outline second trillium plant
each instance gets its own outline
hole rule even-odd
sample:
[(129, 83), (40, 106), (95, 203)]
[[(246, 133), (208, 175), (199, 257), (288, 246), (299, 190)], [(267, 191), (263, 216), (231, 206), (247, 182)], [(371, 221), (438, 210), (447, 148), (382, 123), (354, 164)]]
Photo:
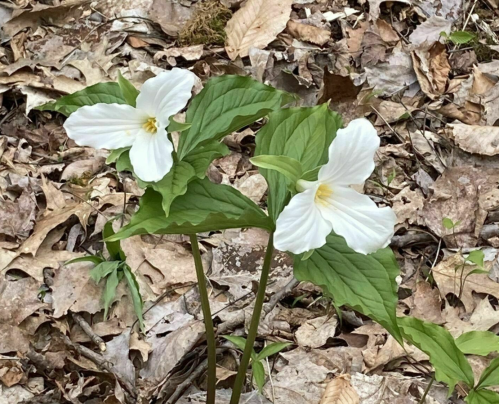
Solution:
[[(132, 171), (145, 189), (139, 208), (128, 224), (106, 240), (111, 242), (142, 234), (185, 234), (190, 235), (207, 335), (208, 363), (207, 404), (215, 401), (216, 375), (216, 342), (196, 233), (237, 228), (257, 227), (268, 231), (269, 239), (248, 336), (230, 403), (237, 404), (246, 381), (246, 373), (253, 349), (273, 258), (274, 246), (293, 255), (295, 277), (322, 286), (325, 295), (333, 299), (337, 307), (348, 306), (380, 323), (401, 343), (406, 338), (424, 350), (421, 337), (423, 326), (415, 321), (401, 321), (396, 314), (398, 265), (388, 245), (393, 234), (396, 217), (390, 207), (377, 207), (369, 197), (352, 190), (351, 185), (362, 184), (374, 170), (373, 157), (380, 143), (376, 130), (366, 119), (353, 120), (344, 130), (340, 117), (325, 104), (311, 108), (288, 107), (297, 97), (242, 76), (221, 76), (208, 81), (201, 92), (193, 97), (186, 111), (186, 123), (176, 127), (181, 133), (177, 151), (168, 135), (171, 116), (187, 106), (196, 77), (188, 70), (174, 69), (147, 81), (139, 92), (121, 76), (118, 83), (99, 84), (40, 107), (63, 112), (69, 116), (65, 124), (68, 135), (80, 145), (119, 150), (112, 151), (109, 161), (115, 163), (118, 170)], [(258, 167), (268, 182), (267, 212), (232, 187), (210, 182), (206, 177), (206, 171), (213, 160), (230, 153), (221, 139), (263, 118), (266, 122), (257, 134), (255, 156), (251, 161)], [(440, 373), (436, 373), (437, 379), (451, 383)]]

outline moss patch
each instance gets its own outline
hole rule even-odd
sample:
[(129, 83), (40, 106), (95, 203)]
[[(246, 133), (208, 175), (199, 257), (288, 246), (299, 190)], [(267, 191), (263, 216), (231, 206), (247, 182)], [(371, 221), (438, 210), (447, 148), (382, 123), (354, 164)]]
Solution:
[(207, 45), (224, 45), (226, 37), (225, 28), (226, 24), (232, 15), (231, 11), (217, 0), (207, 0), (198, 4), (192, 18), (186, 23), (179, 36), (179, 45), (186, 46), (202, 44)]

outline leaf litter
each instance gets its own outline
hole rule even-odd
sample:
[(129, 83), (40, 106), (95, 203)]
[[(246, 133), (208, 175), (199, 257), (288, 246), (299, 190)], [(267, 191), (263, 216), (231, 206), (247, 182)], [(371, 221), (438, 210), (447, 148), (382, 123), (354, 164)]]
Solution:
[[(354, 1), (288, 0), (206, 1), (109, 0), (94, 7), (88, 1), (0, 2), (0, 355), (0, 396), (4, 402), (204, 402), (204, 339), (202, 318), (188, 239), (182, 236), (135, 236), (122, 243), (144, 301), (145, 335), (138, 331), (129, 290), (120, 284), (106, 320), (103, 315), (102, 286), (91, 279), (88, 264), (63, 265), (70, 259), (105, 251), (101, 234), (104, 224), (114, 217), (117, 228), (128, 221), (142, 192), (131, 177), (106, 166), (103, 152), (77, 147), (64, 133), (61, 114), (35, 110), (36, 106), (96, 83), (116, 80), (119, 72), (139, 88), (145, 80), (173, 66), (189, 68), (203, 81), (222, 74), (242, 74), (302, 97), (296, 104), (309, 106), (327, 102), (348, 121), (363, 115), (375, 123), (382, 145), (376, 157), (377, 168), (362, 190), (377, 202), (392, 206), (399, 219), (392, 244), (401, 268), (398, 312), (443, 325), (456, 337), (468, 331), (499, 331), (499, 176), (499, 135), (497, 131), (499, 96), (498, 10), (492, 1)], [(380, 327), (356, 313), (339, 309), (316, 286), (292, 280), (292, 264), (285, 254), (276, 254), (256, 349), (275, 341), (293, 343), (265, 363), (266, 382), (261, 396), (256, 390), (243, 393), (243, 402), (348, 403), (419, 402), (429, 384), (431, 366), (426, 355), (414, 347), (403, 348)], [(266, 237), (261, 230), (232, 230), (221, 233), (199, 235), (210, 291), (210, 298), (219, 335), (245, 335), (254, 298)], [(215, 161), (207, 172), (212, 181), (232, 185), (264, 208), (268, 186), (250, 161), (260, 123), (225, 138), (232, 154)], [(238, 357), (220, 338), (218, 402), (228, 402)], [(435, 382), (426, 394), (426, 403), (447, 403), (446, 387)], [(477, 249), (485, 254), (484, 271), (480, 273), (466, 257)], [(455, 43), (448, 38), (460, 30), (470, 33), (468, 43)], [(485, 366), (490, 357), (471, 361), (475, 371)], [(450, 229), (443, 225), (444, 218), (456, 224)], [(98, 349), (99, 337), (107, 350)], [(456, 392), (450, 401), (461, 402)]]

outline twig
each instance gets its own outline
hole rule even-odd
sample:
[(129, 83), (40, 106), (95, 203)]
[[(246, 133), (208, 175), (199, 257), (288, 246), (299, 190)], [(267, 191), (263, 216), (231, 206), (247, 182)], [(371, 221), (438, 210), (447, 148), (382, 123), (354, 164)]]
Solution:
[(114, 375), (116, 379), (123, 387), (126, 391), (130, 395), (135, 398), (137, 395), (134, 386), (113, 367), (112, 363), (108, 362), (103, 356), (89, 349), (82, 345), (72, 342), (66, 335), (62, 334), (62, 339), (65, 345), (73, 349), (83, 356), (95, 363), (99, 367)]
[(72, 313), (72, 316), (75, 321), (87, 335), (91, 340), (92, 342), (98, 346), (101, 352), (105, 352), (106, 350), (106, 345), (102, 338), (93, 331), (91, 327), (81, 315), (77, 313)]
[[(198, 366), (184, 381), (177, 386), (174, 392), (168, 399), (165, 404), (173, 404), (177, 402), (180, 398), (183, 393), (192, 385), (195, 380), (199, 377), (207, 370), (208, 366), (208, 359), (204, 359)], [(221, 347), (216, 350), (217, 354), (221, 354), (226, 351), (229, 347)]]

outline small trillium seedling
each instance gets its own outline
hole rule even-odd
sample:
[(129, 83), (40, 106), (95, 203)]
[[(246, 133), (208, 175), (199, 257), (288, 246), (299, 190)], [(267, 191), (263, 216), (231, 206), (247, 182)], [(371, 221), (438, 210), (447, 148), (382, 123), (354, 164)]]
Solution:
[(195, 75), (187, 70), (175, 68), (148, 80), (143, 85), (141, 91), (136, 100), (136, 108), (130, 105), (101, 103), (82, 107), (70, 115), (64, 125), (68, 136), (81, 146), (88, 146), (100, 149), (114, 149), (131, 146), (130, 153), (130, 161), (137, 176), (144, 181), (154, 182), (162, 179), (170, 170), (173, 164), (172, 152), (174, 148), (168, 137), (166, 128), (169, 123), (169, 118), (184, 108), (191, 96), (191, 91), (197, 79)]
[(297, 254), (319, 248), (326, 244), (326, 237), (333, 231), (344, 238), (351, 249), (363, 254), (371, 253), (388, 245), (393, 235), (397, 217), (390, 207), (378, 208), (370, 198), (355, 191), (349, 186), (363, 183), (371, 174), (375, 167), (373, 157), (380, 143), (376, 130), (367, 119), (355, 119), (346, 128), (338, 130), (336, 138), (329, 147), (329, 161), (319, 171), (317, 181), (298, 180), (297, 185), (298, 194), (294, 196), (276, 221), (275, 248)]

